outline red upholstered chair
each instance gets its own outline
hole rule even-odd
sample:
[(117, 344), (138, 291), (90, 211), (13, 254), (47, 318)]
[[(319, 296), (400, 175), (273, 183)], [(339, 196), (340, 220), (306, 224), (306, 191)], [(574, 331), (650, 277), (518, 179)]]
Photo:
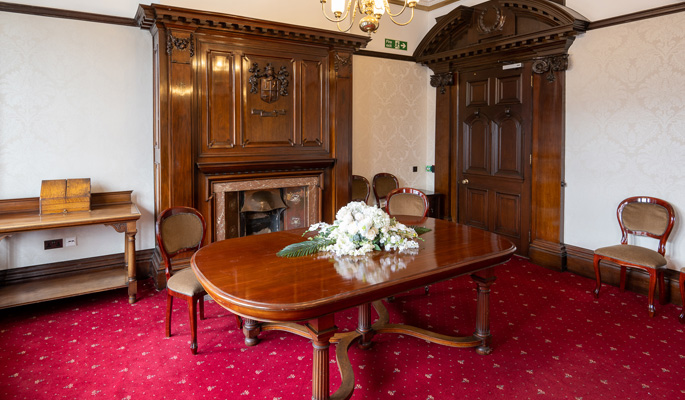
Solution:
[[(667, 261), (664, 256), (666, 243), (675, 222), (675, 213), (673, 207), (666, 201), (651, 197), (632, 197), (624, 200), (618, 205), (617, 216), (622, 234), (621, 244), (597, 249), (594, 253), (594, 267), (596, 278), (596, 287), (593, 294), (598, 298), (601, 285), (600, 264), (601, 260), (607, 260), (620, 266), (620, 289), (622, 293), (625, 289), (626, 268), (645, 270), (650, 276), (648, 296), (649, 316), (653, 317), (655, 312), (654, 301), (654, 294), (657, 280), (659, 281), (660, 303), (664, 304), (666, 300), (663, 275), (667, 265)], [(658, 239), (658, 251), (635, 245), (628, 244), (628, 235), (643, 236)]]
[[(206, 293), (190, 267), (174, 272), (172, 266), (172, 258), (182, 253), (199, 250), (203, 244), (206, 226), (203, 216), (196, 209), (188, 207), (173, 207), (165, 210), (159, 215), (156, 224), (156, 236), (160, 251), (164, 260), (167, 284), (167, 303), (165, 323), (166, 338), (171, 336), (171, 320), (173, 301), (174, 297), (184, 299), (188, 306), (191, 334), (191, 350), (192, 354), (197, 354), (197, 313), (196, 306), (199, 302), (200, 319), (204, 319), (204, 297)], [(240, 326), (240, 318), (236, 316), (237, 322)]]
[(373, 181), (373, 190), (376, 202), (379, 208), (385, 208), (386, 204), (386, 198), (388, 193), (393, 190), (399, 187), (399, 183), (396, 177), (389, 173), (379, 173), (374, 176)]
[(366, 203), (368, 202), (368, 198), (370, 194), (370, 184), (368, 180), (364, 177), (359, 175), (352, 175), (352, 192), (351, 201), (360, 201)]

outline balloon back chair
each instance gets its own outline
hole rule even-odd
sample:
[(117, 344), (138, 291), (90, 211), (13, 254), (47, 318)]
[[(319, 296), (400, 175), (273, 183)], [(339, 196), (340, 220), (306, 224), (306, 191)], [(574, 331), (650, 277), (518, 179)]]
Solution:
[[(197, 311), (196, 306), (199, 302), (200, 319), (204, 320), (204, 297), (206, 293), (190, 267), (173, 272), (172, 259), (179, 254), (199, 250), (203, 244), (206, 228), (206, 224), (202, 214), (194, 208), (186, 207), (173, 207), (165, 210), (159, 215), (156, 224), (156, 238), (164, 261), (167, 285), (167, 302), (165, 322), (165, 329), (166, 337), (171, 337), (171, 321), (173, 302), (174, 297), (186, 300), (188, 307), (191, 332), (191, 353), (197, 354)], [(236, 315), (236, 320), (240, 326), (240, 319)]]
[(364, 177), (359, 175), (352, 175), (352, 201), (361, 201), (367, 204), (370, 193), (370, 184), (368, 180)]
[(417, 222), (426, 217), (429, 209), (429, 204), (427, 196), (421, 191), (417, 189), (403, 187), (392, 190), (388, 193), (386, 203), (386, 211), (390, 216), (401, 215), (418, 217)]
[[(673, 207), (666, 201), (651, 197), (630, 197), (620, 203), (617, 210), (617, 216), (622, 235), (621, 244), (596, 249), (594, 253), (594, 267), (596, 278), (596, 287), (593, 294), (598, 298), (601, 285), (600, 262), (606, 260), (620, 265), (620, 292), (625, 291), (626, 268), (645, 270), (649, 275), (648, 302), (649, 316), (653, 317), (655, 312), (654, 301), (654, 295), (657, 279), (659, 283), (659, 297), (660, 303), (665, 304), (666, 300), (664, 284), (664, 274), (667, 264), (665, 256), (666, 243), (675, 222), (675, 213)], [(628, 244), (629, 235), (650, 237), (658, 240), (658, 247), (657, 251), (637, 245)]]
[(391, 191), (399, 187), (399, 183), (396, 177), (389, 173), (379, 173), (374, 176), (373, 181), (373, 190), (376, 203), (380, 208), (386, 208), (387, 195)]
[[(424, 222), (429, 209), (429, 204), (427, 196), (421, 191), (417, 189), (403, 187), (395, 189), (389, 192), (387, 196), (387, 200), (386, 211), (391, 217), (399, 215), (416, 217), (416, 221), (406, 221), (410, 224), (414, 223), (418, 224)], [(425, 293), (428, 294), (429, 287), (425, 286)]]

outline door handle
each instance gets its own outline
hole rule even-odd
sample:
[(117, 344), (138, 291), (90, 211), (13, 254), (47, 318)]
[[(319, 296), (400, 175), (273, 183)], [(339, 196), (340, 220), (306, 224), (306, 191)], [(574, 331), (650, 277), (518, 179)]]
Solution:
[(467, 179), (463, 179), (461, 182), (462, 184), (467, 185), (469, 182), (469, 180)]

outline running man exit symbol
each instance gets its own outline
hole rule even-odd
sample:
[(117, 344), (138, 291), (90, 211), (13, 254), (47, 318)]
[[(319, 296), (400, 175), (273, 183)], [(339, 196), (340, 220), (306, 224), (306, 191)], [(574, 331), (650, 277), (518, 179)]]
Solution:
[(387, 39), (386, 37), (385, 42), (385, 48), (390, 48), (402, 50), (406, 51), (408, 47), (406, 41), (402, 41), (391, 39)]

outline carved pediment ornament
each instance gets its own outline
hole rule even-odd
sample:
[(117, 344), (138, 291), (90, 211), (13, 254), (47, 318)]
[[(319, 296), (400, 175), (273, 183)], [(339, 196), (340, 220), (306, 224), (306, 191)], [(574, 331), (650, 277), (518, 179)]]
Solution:
[[(478, 18), (478, 25), (477, 27), (478, 31), (484, 34), (489, 34), (493, 32), (502, 30), (506, 20), (506, 16), (502, 15), (502, 11), (499, 7), (493, 6), (482, 10)], [(488, 13), (488, 12), (493, 9), (495, 10), (495, 17), (491, 24), (486, 24), (485, 19)]]
[(532, 66), (532, 72), (539, 74), (547, 73), (546, 79), (550, 82), (554, 82), (555, 78), (554, 71), (565, 71), (568, 66), (568, 54), (563, 55), (540, 58), (534, 59)]
[(430, 85), (436, 88), (440, 88), (440, 93), (445, 95), (447, 86), (454, 86), (454, 76), (452, 72), (443, 73), (431, 75), (430, 80)]
[(190, 58), (194, 56), (194, 36), (191, 32), (189, 38), (180, 38), (174, 37), (170, 31), (167, 31), (167, 36), (166, 51), (168, 55), (171, 55), (174, 48), (180, 51), (184, 51), (188, 49), (190, 54)]
[(289, 73), (285, 66), (281, 66), (277, 74), (274, 72), (274, 68), (271, 63), (267, 63), (262, 73), (257, 62), (253, 64), (249, 71), (252, 75), (248, 79), (250, 86), (250, 93), (257, 94), (259, 86), (260, 98), (267, 103), (272, 103), (278, 100), (279, 96), (287, 96), (289, 83), (288, 79)]

